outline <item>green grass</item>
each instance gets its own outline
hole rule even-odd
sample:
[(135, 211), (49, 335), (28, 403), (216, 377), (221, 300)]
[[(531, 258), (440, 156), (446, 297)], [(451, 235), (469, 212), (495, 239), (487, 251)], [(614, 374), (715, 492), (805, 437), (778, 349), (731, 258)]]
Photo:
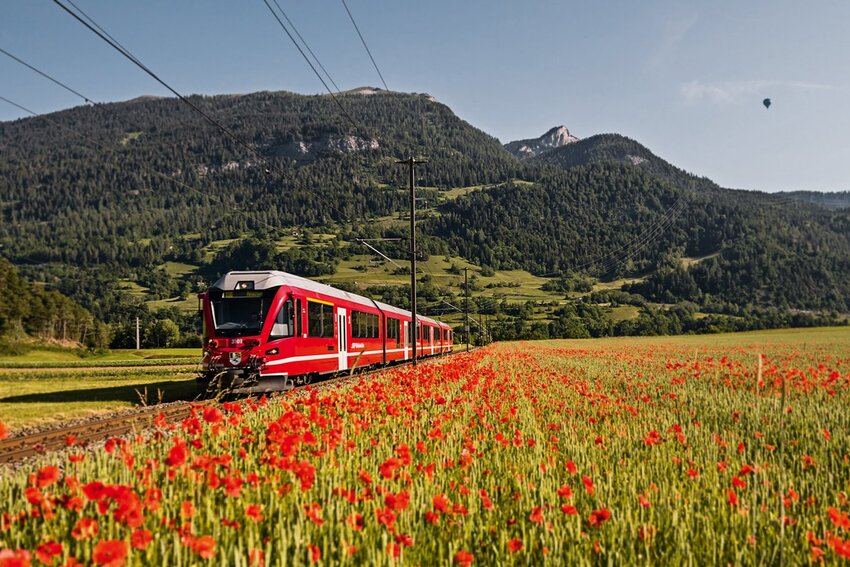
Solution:
[(138, 131), (133, 132), (129, 132), (125, 134), (119, 143), (122, 145), (127, 145), (129, 142), (137, 140), (144, 132)]
[(614, 322), (617, 322), (634, 319), (638, 318), (640, 310), (634, 306), (627, 305), (625, 306), (619, 306), (610, 309), (609, 316)]
[(704, 256), (696, 257), (685, 257), (681, 258), (681, 265), (686, 269), (703, 261), (712, 258), (719, 256), (721, 252), (719, 251)]
[(193, 294), (181, 300), (180, 297), (176, 297), (164, 299), (146, 301), (145, 303), (148, 305), (149, 309), (155, 312), (161, 310), (159, 309), (174, 307), (184, 313), (191, 313), (198, 310), (198, 298)]
[[(522, 270), (498, 271), (492, 276), (482, 277), (479, 268), (462, 257), (450, 257), (447, 262), (444, 256), (434, 255), (424, 262), (417, 262), (418, 278), (428, 274), (437, 288), (451, 289), (457, 294), (462, 294), (463, 268), (469, 268), (469, 277), (476, 276), (480, 289), (473, 292), (476, 297), (488, 297), (507, 300), (513, 303), (531, 300), (540, 301), (563, 301), (563, 294), (546, 292), (539, 288), (549, 279), (539, 277)], [(398, 268), (389, 262), (373, 263), (375, 256), (367, 255), (358, 255), (340, 263), (336, 274), (320, 278), (325, 283), (345, 282), (358, 285), (361, 289), (375, 285), (408, 285), (411, 277), (405, 274), (393, 274)], [(489, 283), (495, 286), (501, 283), (518, 283), (520, 287), (487, 287)], [(410, 262), (402, 260), (394, 260), (400, 267), (410, 267)], [(462, 271), (458, 274), (453, 274), (449, 272), (453, 264)]]
[(170, 364), (192, 362), (200, 356), (200, 348), (163, 348), (138, 350), (126, 349), (116, 349), (104, 354), (93, 356), (80, 356), (77, 351), (53, 349), (49, 350), (39, 349), (34, 349), (23, 355), (5, 356), (0, 357), (0, 368), (44, 367), (49, 365), (53, 367), (84, 367), (150, 365), (154, 363), (161, 364), (165, 363)]
[(172, 277), (181, 277), (195, 273), (199, 266), (178, 262), (168, 261), (158, 267), (162, 269)]
[(596, 282), (593, 286), (593, 291), (620, 290), (624, 285), (636, 283), (643, 281), (646, 278), (642, 277), (640, 278), (623, 278), (606, 282)]
[(80, 418), (141, 405), (144, 398), (147, 403), (194, 398), (195, 388), (194, 373), (154, 368), (129, 371), (35, 371), (18, 374), (5, 373), (0, 375), (0, 414), (4, 423), (11, 428), (41, 424), (61, 423), (65, 420)]
[(147, 295), (149, 290), (148, 288), (144, 287), (133, 281), (125, 279), (121, 279), (118, 283), (118, 289), (130, 295), (139, 297), (143, 297)]

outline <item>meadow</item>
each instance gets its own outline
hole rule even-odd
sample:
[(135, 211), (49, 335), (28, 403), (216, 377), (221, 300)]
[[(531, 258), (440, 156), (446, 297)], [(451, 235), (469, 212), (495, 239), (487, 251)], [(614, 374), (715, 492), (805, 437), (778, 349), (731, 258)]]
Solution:
[(76, 351), (35, 349), (24, 355), (0, 357), (0, 419), (8, 429), (56, 424), (66, 421), (163, 401), (191, 400), (195, 394), (194, 372), (199, 360), (199, 349), (177, 349), (113, 350), (105, 354), (80, 356)]
[(528, 565), (845, 564), (850, 554), (850, 403), (850, 331), (844, 328), (713, 336), (506, 343), (412, 367), (395, 368), (344, 388), (294, 392), (277, 398), (229, 402), (218, 408), (197, 408), (196, 414), (175, 426), (162, 425), (154, 435), (110, 442), (103, 449), (73, 451), (56, 463), (48, 456), (27, 470), (3, 474), (0, 487), (0, 561), (27, 558), (47, 564), (289, 565), (294, 564)]

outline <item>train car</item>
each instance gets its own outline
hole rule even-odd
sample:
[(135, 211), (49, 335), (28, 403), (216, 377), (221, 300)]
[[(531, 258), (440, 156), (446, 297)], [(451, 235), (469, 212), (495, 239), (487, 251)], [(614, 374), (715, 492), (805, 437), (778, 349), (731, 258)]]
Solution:
[[(256, 392), (282, 390), (325, 374), (404, 361), (413, 357), (412, 316), (409, 311), (280, 271), (252, 271), (248, 272), (231, 272), (222, 277), (206, 292), (199, 295), (204, 323), (204, 353), (197, 385), (203, 390), (228, 389), (237, 392)], [(417, 356), (426, 357), (451, 351), (451, 329), (446, 323), (416, 315), (419, 329)]]

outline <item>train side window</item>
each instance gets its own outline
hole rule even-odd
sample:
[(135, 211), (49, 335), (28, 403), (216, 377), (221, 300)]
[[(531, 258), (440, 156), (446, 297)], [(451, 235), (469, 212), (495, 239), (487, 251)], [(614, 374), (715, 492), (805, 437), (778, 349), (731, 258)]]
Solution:
[(278, 312), (273, 324), (269, 340), (275, 340), (293, 336), (295, 327), (294, 322), (293, 302), (290, 297), (283, 304)]
[(313, 337), (324, 337), (322, 338), (334, 337), (334, 321), (333, 306), (328, 304), (308, 300), (307, 310), (308, 320), (308, 336)]
[(353, 310), (351, 314), (352, 334), (352, 338), (378, 338), (378, 326), (379, 320), (377, 315), (369, 313)]
[(386, 330), (387, 344), (394, 341), (398, 346), (401, 342), (400, 325), (400, 320), (393, 318), (387, 318), (386, 321), (387, 328)]

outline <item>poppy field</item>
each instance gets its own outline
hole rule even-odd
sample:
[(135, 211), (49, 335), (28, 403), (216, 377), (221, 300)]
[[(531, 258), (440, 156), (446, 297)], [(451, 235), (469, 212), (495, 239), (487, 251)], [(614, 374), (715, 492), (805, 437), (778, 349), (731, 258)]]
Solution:
[(271, 399), (245, 400), (196, 408), (195, 416), (131, 439), (113, 439), (98, 449), (71, 448), (61, 459), (48, 456), (27, 470), (0, 473), (0, 565), (211, 565), (368, 564), (373, 565), (708, 564), (850, 564), (850, 331), (832, 330), (815, 333), (747, 334), (741, 336), (506, 343), (412, 367), (395, 368), (340, 388), (296, 392)]

